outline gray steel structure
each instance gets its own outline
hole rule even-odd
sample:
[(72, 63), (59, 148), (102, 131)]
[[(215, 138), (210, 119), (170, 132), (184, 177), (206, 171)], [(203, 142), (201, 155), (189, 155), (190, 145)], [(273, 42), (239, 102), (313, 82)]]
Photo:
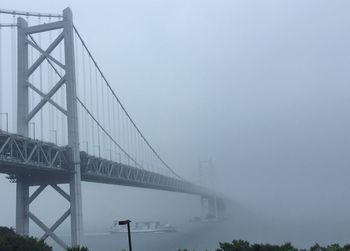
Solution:
[[(33, 186), (37, 186), (42, 184), (44, 179), (48, 183), (56, 182), (58, 184), (70, 183), (69, 176), (74, 172), (71, 167), (71, 151), (70, 147), (60, 147), (54, 144), (44, 142), (19, 135), (5, 132), (0, 130), (0, 172), (10, 174), (9, 178), (17, 183), (17, 177), (28, 177), (27, 184)], [(205, 197), (214, 197), (215, 193), (205, 188), (189, 182), (175, 178), (170, 177), (143, 169), (93, 156), (89, 155), (85, 152), (81, 150), (80, 154), (81, 180), (91, 182), (139, 187), (153, 189), (185, 193), (199, 195)]]
[[(29, 205), (31, 201), (29, 195), (29, 186), (31, 179), (24, 175), (17, 178), (16, 221), (16, 229), (19, 234), (28, 234), (29, 230), (29, 217), (38, 224), (45, 232), (44, 238), (50, 236), (62, 246), (67, 246), (52, 232), (69, 215), (71, 215), (71, 231), (72, 245), (77, 245), (81, 243), (82, 227), (81, 175), (80, 170), (79, 141), (76, 92), (74, 52), (73, 23), (72, 11), (68, 8), (63, 11), (63, 20), (29, 27), (24, 19), (19, 16), (17, 24), (18, 38), (17, 44), (18, 48), (18, 67), (17, 74), (18, 88), (17, 132), (21, 135), (28, 136), (28, 129), (30, 120), (49, 102), (53, 105), (67, 117), (68, 141), (70, 160), (69, 174), (70, 194), (69, 198), (70, 206), (69, 212), (67, 211), (51, 229), (47, 227), (29, 211)], [(64, 70), (64, 74), (47, 94), (42, 93), (29, 81), (29, 77), (33, 74), (44, 61), (49, 59)], [(44, 50), (30, 39), (31, 34), (45, 32), (51, 30), (62, 30), (59, 36)], [(66, 88), (66, 93), (67, 111), (52, 100), (53, 95), (65, 84)], [(29, 88), (38, 93), (42, 98), (40, 102), (29, 112), (28, 93)], [(59, 62), (49, 54), (62, 42), (64, 43), (64, 48), (65, 62)], [(32, 65), (28, 66), (28, 48), (29, 44), (42, 54)], [(64, 196), (68, 199), (68, 194)], [(57, 183), (52, 186), (56, 187)]]
[[(68, 196), (58, 185), (67, 183), (71, 184), (71, 177), (76, 173), (72, 166), (72, 149), (68, 146), (64, 147), (60, 147), (54, 144), (44, 142), (19, 135), (6, 132), (0, 130), (0, 173), (4, 173), (9, 174), (9, 179), (17, 184), (17, 208), (16, 228), (17, 232), (24, 235), (29, 235), (29, 218), (33, 220), (45, 233), (41, 239), (45, 239), (49, 236), (64, 248), (68, 247), (58, 236), (54, 234), (54, 230), (66, 219), (71, 215), (72, 219), (72, 208), (66, 211), (51, 228), (47, 227), (42, 221), (29, 210), (29, 206), (34, 200), (47, 186), (51, 186), (59, 193), (71, 203), (72, 190)], [(93, 156), (89, 155), (85, 152), (80, 152), (79, 156), (81, 172), (81, 180), (91, 182), (129, 186), (161, 190), (193, 194), (201, 196), (203, 209), (212, 215), (219, 216), (217, 201), (223, 199), (218, 199), (216, 193), (198, 185), (182, 180), (162, 175), (157, 173)], [(32, 195), (29, 195), (29, 186), (40, 186)], [(72, 242), (72, 245), (77, 245), (81, 242)]]
[[(177, 178), (170, 177), (140, 168), (89, 155), (85, 152), (79, 152), (79, 140), (77, 110), (77, 103), (74, 54), (73, 19), (71, 10), (68, 8), (63, 11), (63, 20), (29, 27), (23, 18), (19, 17), (17, 22), (18, 38), (17, 101), (17, 134), (6, 132), (0, 130), (0, 173), (7, 173), (11, 181), (16, 182), (16, 231), (20, 234), (29, 235), (29, 218), (45, 231), (42, 239), (50, 237), (65, 249), (68, 245), (53, 232), (70, 216), (71, 226), (71, 246), (80, 245), (83, 232), (82, 217), (81, 181), (131, 186), (200, 195), (206, 202), (209, 211), (215, 210), (214, 215), (218, 216), (217, 202), (223, 200), (215, 193), (205, 188)], [(67, 117), (68, 139), (68, 145), (63, 147), (29, 138), (28, 128), (31, 120), (48, 102)], [(70, 203), (69, 209), (50, 227), (46, 226), (39, 218), (30, 211), (30, 205), (47, 186), (51, 186)], [(65, 72), (53, 87), (46, 94), (37, 89), (28, 79), (45, 60), (61, 68)], [(61, 30), (61, 32), (45, 50), (39, 47), (31, 38), (31, 34), (45, 32), (51, 30)], [(66, 88), (66, 96), (67, 110), (51, 99), (64, 84)], [(30, 111), (28, 93), (29, 88), (41, 96), (41, 101)], [(60, 62), (49, 54), (61, 43), (64, 43), (64, 62)], [(41, 55), (32, 65), (28, 65), (28, 45), (35, 48)], [(58, 184), (69, 184), (69, 195)], [(31, 195), (29, 191), (31, 186), (39, 186)]]

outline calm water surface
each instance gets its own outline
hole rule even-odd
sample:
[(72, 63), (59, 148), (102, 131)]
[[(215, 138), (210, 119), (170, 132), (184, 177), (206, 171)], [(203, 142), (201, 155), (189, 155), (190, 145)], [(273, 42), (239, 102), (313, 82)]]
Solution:
[[(264, 243), (281, 244), (287, 242), (292, 242), (296, 247), (303, 248), (308, 248), (316, 242), (322, 245), (327, 245), (333, 243), (338, 243), (342, 244), (349, 243), (350, 230), (349, 226), (350, 222), (335, 222), (323, 223), (315, 221), (309, 223), (304, 220), (296, 221), (286, 221), (284, 224), (279, 221), (269, 220), (262, 220), (252, 215), (238, 214), (221, 222), (210, 222), (194, 223), (186, 222), (177, 224), (171, 223), (176, 227), (177, 231), (172, 233), (136, 233), (132, 234), (133, 251), (177, 251), (181, 248), (186, 248), (190, 250), (201, 251), (209, 250), (212, 251), (219, 247), (219, 241), (224, 242), (230, 242), (234, 239), (242, 239), (250, 241), (252, 243)], [(90, 251), (115, 251), (128, 250), (127, 233), (110, 234), (106, 231), (100, 231), (85, 233), (84, 244), (88, 247)], [(54, 250), (61, 251), (59, 247), (52, 242), (48, 241), (49, 245), (53, 246)], [(68, 244), (70, 240), (66, 237), (62, 237)]]
[[(222, 222), (207, 222), (203, 223), (188, 223), (177, 225), (176, 226), (177, 231), (168, 233), (136, 233), (132, 234), (132, 240), (133, 250), (138, 251), (177, 251), (181, 248), (195, 249), (196, 251), (205, 250), (215, 250), (218, 246), (218, 236), (222, 229), (226, 224)], [(113, 250), (120, 251), (124, 249), (128, 251), (128, 241), (126, 233), (111, 234), (107, 232), (102, 232), (98, 233), (86, 233), (85, 235), (84, 242), (90, 251), (111, 251)], [(54, 250), (61, 251), (62, 249), (49, 240), (49, 245), (53, 246)], [(70, 240), (66, 237), (62, 237), (68, 244)]]

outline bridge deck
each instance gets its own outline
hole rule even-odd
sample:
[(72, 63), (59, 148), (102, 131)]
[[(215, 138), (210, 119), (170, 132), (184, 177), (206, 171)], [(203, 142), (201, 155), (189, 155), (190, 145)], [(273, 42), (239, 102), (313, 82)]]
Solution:
[[(31, 139), (20, 135), (0, 131), (0, 173), (7, 173), (15, 182), (16, 176), (21, 175), (30, 176), (32, 185), (41, 184), (43, 179), (48, 182), (63, 183), (68, 183), (70, 178), (71, 171), (70, 150), (68, 147), (61, 147), (54, 144)], [(80, 152), (81, 176), (83, 181), (147, 188), (202, 195), (211, 195), (212, 192), (204, 188), (189, 182), (160, 174), (143, 169), (93, 156), (89, 155), (85, 152)]]

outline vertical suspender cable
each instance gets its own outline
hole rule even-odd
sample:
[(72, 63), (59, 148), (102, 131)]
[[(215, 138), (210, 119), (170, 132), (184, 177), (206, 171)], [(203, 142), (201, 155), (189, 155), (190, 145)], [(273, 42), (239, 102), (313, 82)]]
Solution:
[[(110, 94), (107, 89), (107, 109), (108, 113), (107, 111), (108, 127), (107, 127), (108, 129), (107, 130), (110, 135), (111, 133), (111, 111), (110, 107), (111, 108), (110, 98)], [(110, 145), (110, 148), (112, 143), (110, 139), (109, 141), (109, 147)]]
[[(59, 113), (61, 118), (61, 130), (60, 130), (62, 135), (58, 138), (61, 138), (61, 142), (63, 146), (64, 145), (68, 143), (68, 138), (66, 128), (66, 117), (61, 113)], [(60, 103), (62, 107), (66, 107), (64, 106), (65, 102), (65, 93), (66, 93), (64, 89), (65, 85), (64, 84), (61, 88), (60, 93)], [(62, 40), (59, 45), (59, 61), (63, 64), (64, 64), (63, 59), (63, 52), (64, 44)], [(61, 75), (63, 75), (63, 70), (61, 67), (60, 70)], [(76, 72), (76, 79), (78, 75)], [(58, 18), (59, 21), (62, 18)], [(76, 59), (76, 55), (74, 52), (75, 57)], [(79, 125), (79, 120), (78, 122), (78, 127)], [(78, 68), (76, 67), (75, 67), (76, 69)], [(78, 84), (75, 85), (78, 86)]]
[[(94, 72), (95, 76), (95, 85), (96, 91), (95, 96), (96, 94), (96, 106), (97, 116), (97, 120), (100, 121), (100, 117), (99, 100), (99, 92), (98, 83), (97, 72), (97, 68), (95, 67), (94, 66), (95, 70)], [(100, 131), (99, 127), (95, 127), (97, 128), (97, 136), (99, 151), (99, 157), (101, 157), (101, 146), (100, 135)]]
[[(117, 106), (117, 123), (116, 121), (117, 125), (118, 129), (117, 128), (118, 132), (118, 139), (121, 143), (122, 138), (121, 137), (121, 130), (120, 115), (120, 108), (118, 103), (116, 104)], [(121, 154), (119, 150), (118, 152), (119, 158), (118, 157), (120, 164), (121, 162)]]
[[(87, 94), (86, 76), (85, 63), (85, 51), (83, 47), (81, 48), (82, 56), (82, 80), (83, 98), (84, 102), (86, 102)], [(89, 152), (89, 142), (88, 125), (88, 116), (85, 111), (84, 114), (85, 120), (84, 127), (85, 135), (85, 139), (87, 146), (86, 145), (87, 151), (88, 154)], [(92, 144), (90, 147), (90, 152), (92, 148)]]
[[(35, 105), (35, 97), (34, 92), (29, 89), (28, 94), (29, 95), (28, 99), (32, 108), (33, 109)], [(30, 45), (28, 51), (29, 65), (32, 65), (33, 63), (33, 47), (31, 46)], [(34, 73), (33, 72), (30, 76), (30, 81), (34, 86), (35, 84), (34, 77)], [(26, 18), (29, 25), (29, 18), (27, 15)], [(37, 118), (35, 117), (32, 119), (34, 120)], [(32, 136), (34, 137), (34, 130)], [(35, 123), (36, 122), (33, 122), (33, 127)]]
[[(116, 114), (115, 109), (115, 103), (113, 99), (112, 100), (112, 112), (113, 126), (112, 131), (113, 129), (113, 136), (115, 139), (117, 134), (116, 123), (116, 118), (115, 120), (116, 115), (115, 112)], [(112, 143), (110, 140), (110, 148), (112, 148)], [(114, 146), (115, 150), (116, 149), (115, 147), (117, 146)]]
[(115, 93), (99, 67), (96, 61), (93, 57), (90, 51), (87, 47), (85, 43), (75, 26), (73, 26), (75, 32), (79, 38), (82, 44), (83, 45), (94, 64), (96, 68), (97, 68), (109, 89), (113, 96), (117, 101), (123, 110), (126, 116), (129, 120), (132, 125), (138, 132), (144, 141), (147, 145), (150, 151), (154, 154), (156, 159), (158, 159), (160, 163), (168, 169), (171, 173), (177, 177), (177, 178), (182, 179), (179, 175), (172, 170), (169, 166), (159, 155), (144, 136), (134, 122), (124, 107)]
[[(11, 111), (12, 117), (12, 128), (14, 132), (17, 132), (17, 127), (16, 129), (17, 124), (17, 120), (16, 116), (13, 115), (18, 113), (16, 113), (17, 103), (17, 90), (16, 71), (16, 64), (17, 60), (16, 49), (17, 42), (16, 41), (16, 33), (15, 27), (11, 27), (11, 60), (12, 66), (11, 64), (11, 69), (12, 77), (11, 75), (12, 85), (12, 113)], [(13, 23), (16, 23), (16, 17), (17, 16), (13, 15)]]
[(142, 163), (143, 157), (142, 158), (141, 143), (141, 139), (139, 135), (138, 134), (137, 140), (138, 138), (137, 144), (138, 142), (138, 150), (139, 158), (139, 162)]
[[(126, 135), (125, 130), (124, 115), (123, 117), (124, 113), (121, 113), (121, 122), (120, 120), (121, 126), (122, 141), (122, 145), (125, 150), (126, 148)], [(124, 161), (124, 155), (121, 157), (123, 157), (123, 161)], [(126, 163), (125, 161), (125, 165)], [(126, 161), (126, 159), (125, 160)]]
[[(2, 36), (2, 27), (0, 26), (0, 113), (4, 112), (3, 111), (3, 97), (4, 99), (3, 92), (3, 79), (2, 62), (2, 56), (3, 58), (2, 51), (2, 43), (3, 45)], [(1, 25), (1, 17), (2, 17), (0, 12), (0, 23)], [(2, 121), (0, 124), (1, 128), (2, 129), (3, 129), (2, 125)]]
[(134, 141), (133, 143), (134, 139), (133, 141), (134, 137), (134, 133), (133, 133), (134, 131), (132, 127), (132, 125), (130, 125), (130, 144), (131, 150), (130, 148), (131, 156), (133, 156), (136, 160), (136, 156), (134, 150)]
[[(76, 85), (77, 89), (76, 91), (78, 96), (82, 95), (81, 94), (80, 78), (79, 71), (79, 66), (78, 47), (77, 38), (75, 34), (74, 35), (74, 50), (75, 60), (76, 80)], [(80, 152), (82, 149), (82, 145), (81, 147), (83, 136), (82, 115), (83, 114), (78, 111), (77, 112), (78, 117), (79, 137), (80, 141), (79, 144), (79, 148)], [(64, 124), (65, 121), (63, 119), (62, 129), (62, 133), (64, 136), (65, 137), (66, 135), (63, 129), (65, 125)], [(61, 100), (62, 104), (62, 107), (65, 102), (63, 96), (63, 100)], [(79, 110), (82, 111), (82, 109)]]
[[(125, 122), (125, 127), (126, 143), (126, 148), (128, 152), (129, 153), (130, 153), (129, 142), (129, 129), (128, 120), (125, 116), (124, 124)], [(129, 158), (128, 161), (128, 165), (130, 164), (129, 162)]]
[[(106, 88), (104, 84), (103, 86), (103, 80), (101, 76), (100, 77), (100, 83), (101, 95), (102, 109), (101, 114), (102, 112), (102, 123), (100, 123), (104, 126), (102, 127), (106, 127), (105, 110), (105, 90)], [(102, 145), (106, 145), (106, 139), (107, 139), (105, 134), (103, 134)]]
[(141, 136), (141, 142), (142, 156), (143, 162), (145, 165), (146, 161), (146, 144), (143, 140)]
[[(116, 115), (116, 110), (115, 105), (116, 107), (115, 101), (114, 103), (112, 99), (112, 106), (113, 110), (112, 108), (113, 122), (113, 136), (114, 138), (120, 140), (117, 137), (118, 134), (116, 120), (115, 121)], [(113, 160), (116, 161), (115, 156), (115, 155), (117, 151), (117, 147), (118, 146), (114, 145), (113, 154)], [(111, 150), (112, 152), (112, 149)]]
[(134, 145), (135, 149), (135, 159), (139, 161), (138, 162), (140, 161), (138, 154), (138, 140), (137, 142), (138, 137), (136, 136), (138, 136), (136, 131), (135, 130), (134, 139), (134, 143), (135, 147)]
[(129, 151), (131, 156), (133, 156), (132, 138), (132, 126), (130, 122), (128, 121), (130, 120), (127, 120), (128, 128), (127, 126), (128, 130), (128, 151)]
[[(53, 76), (52, 67), (49, 65), (51, 64), (47, 64), (47, 86), (50, 90), (51, 89), (53, 85), (52, 80), (53, 82)], [(52, 105), (50, 105), (49, 108), (49, 132), (50, 134), (53, 132), (54, 128), (54, 117), (53, 110), (54, 110)], [(49, 44), (53, 43), (52, 42), (52, 32), (50, 29), (49, 34)], [(49, 17), (49, 24), (51, 21), (51, 17)]]
[[(111, 122), (112, 120), (111, 134), (114, 139), (116, 139), (116, 137), (115, 132), (116, 134), (115, 125), (115, 103), (113, 99), (112, 98), (111, 105)], [(109, 148), (112, 149), (112, 141), (110, 141)]]
[[(129, 149), (129, 145), (128, 138), (129, 140), (128, 133), (128, 127), (127, 118), (123, 112), (123, 116), (124, 120), (123, 119), (124, 126), (125, 142), (125, 148), (126, 148), (128, 152), (130, 152)], [(129, 160), (127, 159), (128, 162), (126, 163), (129, 164)]]
[[(42, 62), (39, 67), (39, 87), (41, 92), (43, 92), (43, 88), (42, 73)], [(44, 114), (43, 112), (43, 108), (41, 108), (40, 111), (40, 120), (41, 134), (43, 137), (43, 130), (44, 124), (43, 126), (44, 117), (43, 119)], [(38, 44), (41, 49), (42, 41), (41, 34), (39, 31), (38, 36)], [(38, 20), (38, 24), (39, 26), (41, 22), (41, 18), (39, 15)]]
[[(90, 111), (92, 112), (94, 111), (93, 106), (93, 93), (92, 76), (91, 64), (91, 60), (92, 59), (88, 58), (89, 62), (88, 61), (89, 80), (90, 94), (89, 92), (90, 107)], [(89, 120), (91, 121), (91, 125), (90, 127), (91, 131), (92, 143), (93, 153), (95, 153), (95, 149), (96, 147), (95, 143), (95, 139), (94, 122), (92, 118)]]
[(138, 160), (137, 149), (137, 140), (136, 129), (135, 131), (133, 127), (133, 143), (134, 147), (132, 148), (134, 148), (135, 156), (134, 158), (137, 160)]
[[(59, 122), (60, 121), (59, 117), (58, 110), (53, 108), (53, 128), (51, 132), (50, 133), (51, 139), (52, 137), (53, 142), (55, 142), (55, 138), (58, 132)], [(60, 77), (54, 70), (52, 67), (51, 71), (52, 75), (52, 87), (54, 87), (58, 81)], [(53, 95), (52, 99), (57, 103), (58, 103), (58, 97), (57, 93), (59, 92), (57, 92)], [(60, 54), (56, 52), (58, 51), (56, 50), (50, 53), (53, 55), (57, 58), (59, 55)], [(58, 30), (55, 30), (52, 32), (53, 38), (57, 37)], [(57, 45), (56, 49), (58, 49), (59, 51), (58, 47), (61, 45)], [(60, 69), (56, 70), (60, 73)], [(54, 41), (54, 39), (52, 39), (51, 42)]]

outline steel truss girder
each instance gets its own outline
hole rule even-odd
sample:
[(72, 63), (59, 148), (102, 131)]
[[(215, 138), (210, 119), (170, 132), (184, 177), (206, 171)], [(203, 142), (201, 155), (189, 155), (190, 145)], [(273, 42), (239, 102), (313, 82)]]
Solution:
[(83, 180), (103, 180), (107, 183), (112, 183), (116, 184), (137, 186), (141, 187), (180, 192), (194, 194), (211, 194), (211, 192), (201, 187), (186, 181), (170, 177), (160, 174), (128, 165), (111, 161), (101, 158), (88, 155), (86, 152), (80, 152), (81, 167)]
[[(21, 172), (27, 172), (31, 170), (41, 170), (45, 171), (52, 170), (62, 171), (67, 173), (71, 172), (71, 161), (69, 155), (70, 151), (68, 147), (59, 147), (53, 144), (43, 142), (18, 135), (5, 132), (0, 130), (0, 172), (11, 174), (16, 174), (20, 166)], [(90, 176), (97, 180), (108, 179), (109, 183), (125, 185), (129, 183), (137, 186), (195, 194), (210, 194), (210, 192), (199, 186), (185, 181), (170, 177), (146, 170), (96, 157), (91, 156), (84, 152), (80, 152), (80, 161), (82, 174), (83, 178)], [(1, 170), (5, 166), (7, 170)]]
[[(0, 162), (2, 166), (17, 168), (22, 167), (23, 171), (28, 168), (42, 170), (49, 170), (47, 169), (69, 171), (68, 147), (59, 147), (53, 144), (31, 139), (27, 137), (22, 136), (5, 132), (0, 130)], [(5, 173), (11, 173), (10, 170)], [(13, 173), (16, 173), (14, 169)]]
[(45, 188), (49, 185), (66, 199), (70, 202), (70, 196), (62, 189), (56, 184), (42, 184), (33, 193), (29, 198), (27, 208), (28, 206), (28, 217), (35, 223), (45, 232), (41, 239), (45, 240), (49, 237), (50, 237), (59, 244), (62, 248), (67, 249), (68, 245), (59, 237), (53, 232), (69, 217), (71, 213), (71, 208), (67, 209), (63, 215), (50, 227), (46, 226), (39, 218), (32, 213), (29, 209), (30, 204), (36, 199), (41, 192), (45, 190)]

